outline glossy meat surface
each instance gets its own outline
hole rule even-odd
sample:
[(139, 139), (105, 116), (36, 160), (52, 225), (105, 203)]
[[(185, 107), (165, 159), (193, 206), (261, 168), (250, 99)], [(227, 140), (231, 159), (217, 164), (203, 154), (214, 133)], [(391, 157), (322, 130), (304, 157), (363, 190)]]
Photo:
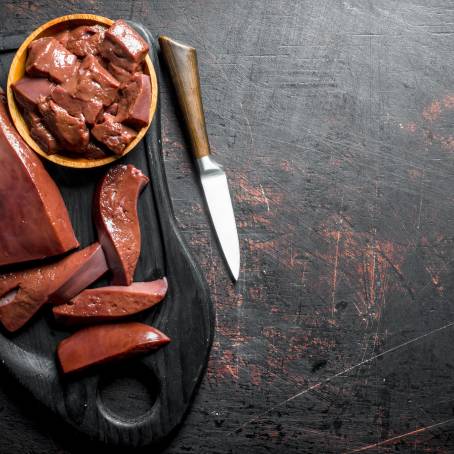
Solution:
[(39, 78), (23, 77), (12, 86), (15, 97), (18, 103), (25, 109), (35, 111), (37, 110), (39, 101), (49, 96), (52, 90), (55, 85), (46, 78)]
[(68, 51), (58, 40), (52, 37), (46, 37), (35, 40), (29, 45), (26, 63), (26, 73), (32, 76), (43, 77), (48, 77), (56, 83), (63, 83), (75, 74), (78, 66), (77, 56)]
[[(60, 31), (53, 36), (39, 38), (29, 44), (26, 63), (26, 76), (13, 84), (15, 97), (29, 126), (30, 134), (47, 154), (61, 153), (73, 158), (101, 159), (112, 154), (122, 155), (128, 146), (136, 137), (140, 129), (147, 126), (149, 121), (151, 97), (151, 81), (149, 76), (144, 74), (146, 57), (149, 47), (145, 40), (123, 20), (117, 20), (108, 28), (102, 25), (83, 25)], [(88, 144), (97, 142), (97, 148)]]
[(59, 145), (55, 138), (46, 127), (43, 122), (41, 117), (34, 112), (30, 111), (25, 114), (25, 119), (28, 125), (31, 137), (37, 142), (46, 153), (51, 154), (58, 153)]
[(122, 94), (119, 101), (118, 109), (117, 120), (136, 128), (142, 128), (148, 124), (150, 116), (151, 90), (150, 76), (140, 73), (136, 73), (125, 86), (122, 90)]
[(74, 54), (79, 57), (84, 57), (89, 54), (94, 55), (98, 54), (98, 47), (104, 38), (104, 35), (106, 28), (100, 25), (90, 25), (92, 26), (82, 25), (68, 32), (68, 36), (63, 38), (65, 41), (65, 47)]
[(121, 155), (129, 144), (137, 135), (136, 131), (126, 126), (119, 122), (112, 116), (108, 114), (104, 114), (104, 122), (95, 125), (91, 131), (93, 135), (97, 140), (105, 145), (117, 155)]
[(0, 93), (0, 211), (2, 219), (0, 234), (0, 266), (48, 257), (64, 253), (78, 246), (78, 242), (75, 236), (67, 210), (58, 188), (45, 169), (41, 161), (22, 139), (12, 124), (7, 111), (4, 95)]
[(168, 287), (166, 278), (148, 282), (137, 282), (133, 283), (129, 286), (113, 286), (90, 289), (85, 290), (72, 299), (68, 303), (53, 307), (54, 316), (60, 321), (70, 324), (83, 323), (89, 323), (112, 320), (128, 316), (141, 312), (150, 308), (164, 299), (167, 292)]
[(80, 251), (74, 252), (60, 261), (26, 270), (7, 273), (0, 276), (0, 321), (7, 330), (12, 332), (17, 330), (30, 320), (33, 315), (39, 310), (42, 305), (49, 301), (54, 302), (66, 301), (75, 296), (107, 271), (107, 266), (103, 252), (99, 243), (95, 243)]
[(135, 71), (140, 63), (145, 57), (149, 49), (148, 45), (142, 37), (123, 20), (119, 19), (105, 32), (105, 38), (100, 47), (100, 52), (102, 56), (112, 63), (130, 72)]
[(82, 62), (79, 69), (77, 78), (76, 97), (84, 101), (89, 101), (93, 99), (96, 99), (100, 101), (106, 106), (110, 105), (116, 99), (119, 87), (120, 87), (120, 82), (113, 77), (101, 64), (98, 58), (92, 55), (87, 55)]
[(89, 141), (89, 131), (86, 125), (82, 113), (76, 116), (70, 115), (68, 111), (54, 102), (52, 99), (39, 104), (39, 110), (46, 126), (55, 136), (64, 149), (75, 152), (83, 152)]
[(86, 327), (60, 342), (57, 349), (57, 353), (63, 373), (80, 371), (86, 368), (122, 358), (156, 349), (170, 342), (169, 338), (158, 330), (143, 323), (129, 322), (131, 323), (112, 324)]
[(103, 247), (108, 263), (113, 275), (112, 284), (117, 285), (128, 285), (132, 283), (135, 270), (140, 253), (141, 243), (141, 235), (137, 209), (137, 202), (140, 193), (149, 180), (140, 170), (130, 165), (120, 165), (110, 168), (98, 186), (95, 196), (93, 208), (94, 212), (94, 218), (99, 240)]
[(90, 99), (85, 101), (74, 96), (63, 86), (56, 86), (51, 93), (52, 100), (58, 105), (67, 111), (70, 115), (78, 117), (82, 114), (86, 123), (90, 125), (94, 124), (98, 115), (102, 112), (103, 106), (102, 102), (95, 98)]

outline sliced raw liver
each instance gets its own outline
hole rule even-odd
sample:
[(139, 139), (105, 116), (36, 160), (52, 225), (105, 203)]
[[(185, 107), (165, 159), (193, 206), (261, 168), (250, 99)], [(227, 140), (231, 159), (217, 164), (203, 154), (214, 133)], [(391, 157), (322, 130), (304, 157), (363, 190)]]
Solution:
[(83, 152), (89, 142), (89, 131), (86, 125), (82, 113), (76, 116), (70, 115), (68, 111), (51, 100), (47, 100), (39, 104), (39, 110), (47, 127), (56, 137), (64, 149), (75, 152)]
[(102, 102), (95, 98), (84, 101), (75, 97), (64, 87), (59, 85), (54, 88), (51, 93), (52, 100), (58, 105), (67, 111), (70, 115), (78, 117), (82, 114), (86, 122), (91, 125), (95, 123), (98, 116), (102, 112), (103, 106)]
[(49, 96), (52, 90), (55, 85), (46, 78), (31, 78), (26, 76), (21, 79), (12, 85), (13, 90), (16, 100), (23, 109), (36, 111), (38, 107), (38, 103), (45, 98)]
[(30, 134), (33, 138), (47, 154), (56, 154), (59, 150), (59, 144), (55, 138), (46, 127), (43, 122), (41, 117), (32, 111), (27, 111), (24, 116), (29, 127)]
[(136, 73), (122, 90), (122, 93), (118, 105), (118, 112), (116, 117), (117, 121), (127, 124), (134, 128), (138, 129), (144, 127), (148, 124), (150, 115), (151, 89), (150, 77), (148, 75), (140, 73)]
[(141, 235), (137, 209), (137, 202), (140, 193), (149, 180), (140, 170), (130, 165), (120, 165), (110, 168), (98, 186), (95, 196), (94, 205), (94, 218), (99, 240), (103, 247), (110, 268), (113, 274), (112, 283), (116, 285), (131, 285), (141, 248)]
[(164, 299), (168, 289), (167, 280), (165, 278), (149, 282), (135, 282), (128, 286), (112, 286), (85, 290), (79, 294), (66, 304), (53, 307), (53, 312), (57, 320), (70, 324), (88, 323), (113, 320), (135, 314), (150, 308)]
[(32, 76), (43, 77), (48, 77), (58, 83), (62, 83), (74, 75), (77, 69), (78, 63), (77, 56), (68, 51), (58, 40), (52, 37), (46, 37), (35, 40), (28, 46), (28, 54), (26, 62), (26, 73)]
[(105, 38), (100, 47), (100, 54), (112, 63), (130, 72), (134, 72), (145, 57), (150, 47), (141, 36), (123, 20), (117, 20), (105, 33)]
[(18, 330), (47, 302), (59, 303), (68, 301), (105, 273), (108, 269), (102, 249), (99, 243), (95, 243), (80, 251), (71, 254), (58, 262), (26, 270), (8, 273), (0, 276), (0, 321), (7, 330), (11, 332)]
[(137, 135), (137, 132), (117, 121), (112, 115), (104, 114), (104, 122), (97, 124), (92, 128), (91, 132), (97, 140), (105, 145), (117, 155), (121, 155), (126, 148)]
[(68, 373), (80, 371), (89, 367), (102, 364), (111, 361), (156, 349), (170, 342), (169, 338), (158, 330), (143, 323), (129, 322), (131, 323), (112, 324), (87, 327), (60, 342), (57, 349), (58, 358), (63, 372)]
[(82, 25), (70, 31), (65, 46), (68, 50), (79, 57), (84, 57), (90, 54), (95, 56), (98, 52), (98, 47), (104, 38), (104, 35), (106, 28), (100, 25), (90, 25), (92, 26)]
[(0, 211), (2, 221), (0, 231), (0, 266), (48, 257), (64, 253), (78, 246), (78, 242), (75, 236), (67, 210), (58, 188), (45, 169), (41, 161), (22, 139), (12, 124), (8, 114), (4, 95), (0, 88)]
[(118, 110), (118, 103), (113, 103), (108, 107), (106, 108), (105, 113), (109, 114), (113, 116), (115, 116), (117, 114)]
[(80, 66), (77, 78), (77, 84), (75, 96), (83, 101), (91, 101), (92, 99), (96, 99), (102, 102), (104, 106), (108, 106), (116, 99), (120, 85), (120, 82), (113, 77), (101, 64), (97, 57), (91, 55), (87, 55), (82, 62)]

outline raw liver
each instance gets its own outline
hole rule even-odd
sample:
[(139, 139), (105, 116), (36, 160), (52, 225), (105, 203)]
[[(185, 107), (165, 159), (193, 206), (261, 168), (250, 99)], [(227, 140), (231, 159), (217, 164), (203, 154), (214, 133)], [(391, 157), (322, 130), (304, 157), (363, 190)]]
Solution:
[(55, 85), (46, 78), (31, 78), (26, 76), (12, 85), (12, 86), (16, 100), (24, 109), (37, 111), (39, 100), (49, 96), (52, 90)]
[(110, 105), (116, 99), (120, 85), (120, 82), (113, 77), (101, 64), (97, 57), (91, 55), (87, 55), (82, 62), (79, 69), (77, 77), (77, 83), (75, 96), (84, 101), (91, 101), (92, 99), (96, 99), (102, 102), (106, 106)]
[(112, 286), (85, 290), (72, 299), (69, 303), (60, 305), (53, 308), (54, 315), (58, 320), (68, 324), (85, 323), (113, 320), (135, 314), (150, 308), (161, 301), (165, 297), (168, 288), (167, 280), (165, 278), (149, 282), (137, 282), (133, 283), (129, 286)]
[(112, 324), (87, 327), (60, 342), (57, 349), (58, 358), (63, 372), (68, 373), (80, 371), (88, 367), (105, 363), (117, 359), (156, 349), (170, 342), (170, 340), (166, 335), (154, 328), (142, 323), (130, 322), (132, 323)]
[(58, 83), (62, 83), (74, 75), (77, 69), (78, 63), (77, 57), (66, 49), (58, 40), (52, 37), (46, 37), (35, 40), (28, 46), (28, 53), (26, 63), (26, 73), (32, 76), (43, 77), (48, 77)]
[(30, 134), (32, 137), (41, 147), (47, 154), (54, 154), (58, 152), (59, 148), (58, 143), (55, 138), (46, 127), (43, 122), (41, 117), (31, 110), (25, 113), (25, 118), (28, 125)]
[(117, 121), (122, 122), (134, 128), (138, 129), (144, 127), (148, 124), (150, 115), (151, 89), (150, 77), (148, 75), (140, 73), (136, 73), (124, 87), (118, 104), (118, 112), (116, 117)]
[(0, 231), (0, 266), (53, 256), (75, 248), (79, 245), (74, 233), (68, 213), (58, 188), (45, 169), (37, 155), (32, 151), (19, 135), (13, 125), (7, 112), (6, 102), (3, 92), (0, 92), (0, 211), (2, 220)]
[(137, 211), (137, 201), (140, 193), (149, 180), (140, 170), (130, 165), (120, 165), (110, 168), (98, 186), (95, 196), (93, 208), (94, 212), (94, 218), (99, 240), (103, 247), (110, 268), (113, 274), (112, 284), (117, 285), (131, 285), (141, 248), (141, 235)]
[(94, 126), (91, 131), (93, 135), (97, 140), (105, 145), (117, 155), (121, 155), (129, 144), (137, 135), (136, 131), (120, 123), (110, 114), (103, 114), (104, 121)]
[(106, 28), (100, 25), (94, 25), (90, 26), (82, 25), (70, 31), (67, 38), (65, 41), (65, 47), (71, 52), (79, 57), (84, 57), (89, 54), (96, 55), (98, 52), (98, 47), (104, 38), (104, 33)]
[(59, 33), (54, 36), (65, 48), (66, 46), (70, 36), (70, 32), (69, 30), (65, 30)]
[(96, 144), (94, 142), (90, 142), (87, 147), (84, 153), (84, 157), (90, 159), (101, 159), (106, 157), (110, 155), (108, 154)]
[(134, 74), (121, 67), (110, 62), (109, 63), (107, 67), (109, 71), (116, 79), (122, 83), (124, 83), (128, 81), (132, 76)]
[(105, 38), (100, 47), (100, 54), (110, 62), (130, 72), (134, 72), (145, 57), (149, 49), (148, 45), (140, 35), (123, 20), (117, 20), (105, 33)]
[(98, 242), (90, 246), (74, 253), (55, 263), (21, 271), (11, 272), (0, 276), (0, 321), (7, 330), (13, 332), (20, 328), (38, 311), (40, 307), (48, 301), (58, 303), (69, 300), (80, 292), (104, 274), (108, 269), (102, 249)]
[(70, 115), (78, 117), (82, 114), (86, 122), (90, 125), (94, 124), (98, 115), (102, 112), (103, 106), (102, 102), (95, 98), (85, 101), (71, 95), (65, 87), (60, 86), (56, 86), (51, 93), (52, 100), (58, 105), (66, 110)]
[[(79, 157), (101, 158), (111, 151), (120, 157), (137, 135), (139, 129), (148, 125), (150, 113), (151, 87), (149, 76), (143, 74), (145, 66), (144, 60), (150, 47), (141, 36), (123, 20), (117, 20), (109, 29), (99, 25), (82, 25), (70, 30), (64, 30), (52, 36), (37, 39), (29, 45), (26, 63), (26, 76), (13, 85), (16, 98), (29, 125), (31, 135), (44, 151), (49, 154), (60, 152), (75, 159)], [(102, 148), (91, 146), (91, 142), (97, 142)]]
[(48, 100), (39, 104), (39, 110), (47, 127), (56, 137), (64, 149), (75, 152), (83, 152), (89, 142), (89, 131), (85, 123), (85, 119), (81, 113), (76, 116), (70, 115), (68, 111), (51, 100)]

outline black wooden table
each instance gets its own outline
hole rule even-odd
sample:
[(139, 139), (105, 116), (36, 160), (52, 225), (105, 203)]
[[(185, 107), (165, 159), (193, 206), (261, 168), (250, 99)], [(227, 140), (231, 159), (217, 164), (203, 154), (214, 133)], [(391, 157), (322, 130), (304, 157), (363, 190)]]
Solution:
[[(0, 4), (1, 39), (11, 39), (56, 16), (72, 12), (87, 12), (142, 21), (154, 31), (194, 45), (198, 50), (206, 117), (213, 151), (228, 171), (237, 216), (242, 250), (242, 270), (236, 289), (229, 282), (211, 231), (177, 115), (175, 100), (168, 79), (163, 81), (163, 127), (166, 168), (176, 214), (193, 251), (207, 275), (217, 311), (217, 331), (207, 374), (183, 427), (164, 449), (166, 453), (209, 453), (454, 452), (454, 348), (454, 226), (454, 10), (451, 0), (267, 0), (43, 1), (5, 0)], [(3, 379), (0, 388), (0, 454), (83, 454), (91, 445), (73, 434), (26, 398), (16, 385)]]

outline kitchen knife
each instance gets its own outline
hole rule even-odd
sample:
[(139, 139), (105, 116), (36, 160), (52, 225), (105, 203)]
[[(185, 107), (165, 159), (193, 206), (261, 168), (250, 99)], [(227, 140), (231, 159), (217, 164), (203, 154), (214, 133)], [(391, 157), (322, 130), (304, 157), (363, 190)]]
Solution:
[(196, 50), (192, 47), (177, 42), (165, 36), (160, 36), (159, 41), (161, 50), (169, 69), (172, 80), (174, 84), (181, 109), (187, 127), (193, 154), (196, 160), (203, 190), (213, 226), (231, 275), (234, 280), (238, 280), (240, 264), (240, 253), (238, 236), (233, 209), (226, 176), (223, 168), (211, 156), (202, 102)]

